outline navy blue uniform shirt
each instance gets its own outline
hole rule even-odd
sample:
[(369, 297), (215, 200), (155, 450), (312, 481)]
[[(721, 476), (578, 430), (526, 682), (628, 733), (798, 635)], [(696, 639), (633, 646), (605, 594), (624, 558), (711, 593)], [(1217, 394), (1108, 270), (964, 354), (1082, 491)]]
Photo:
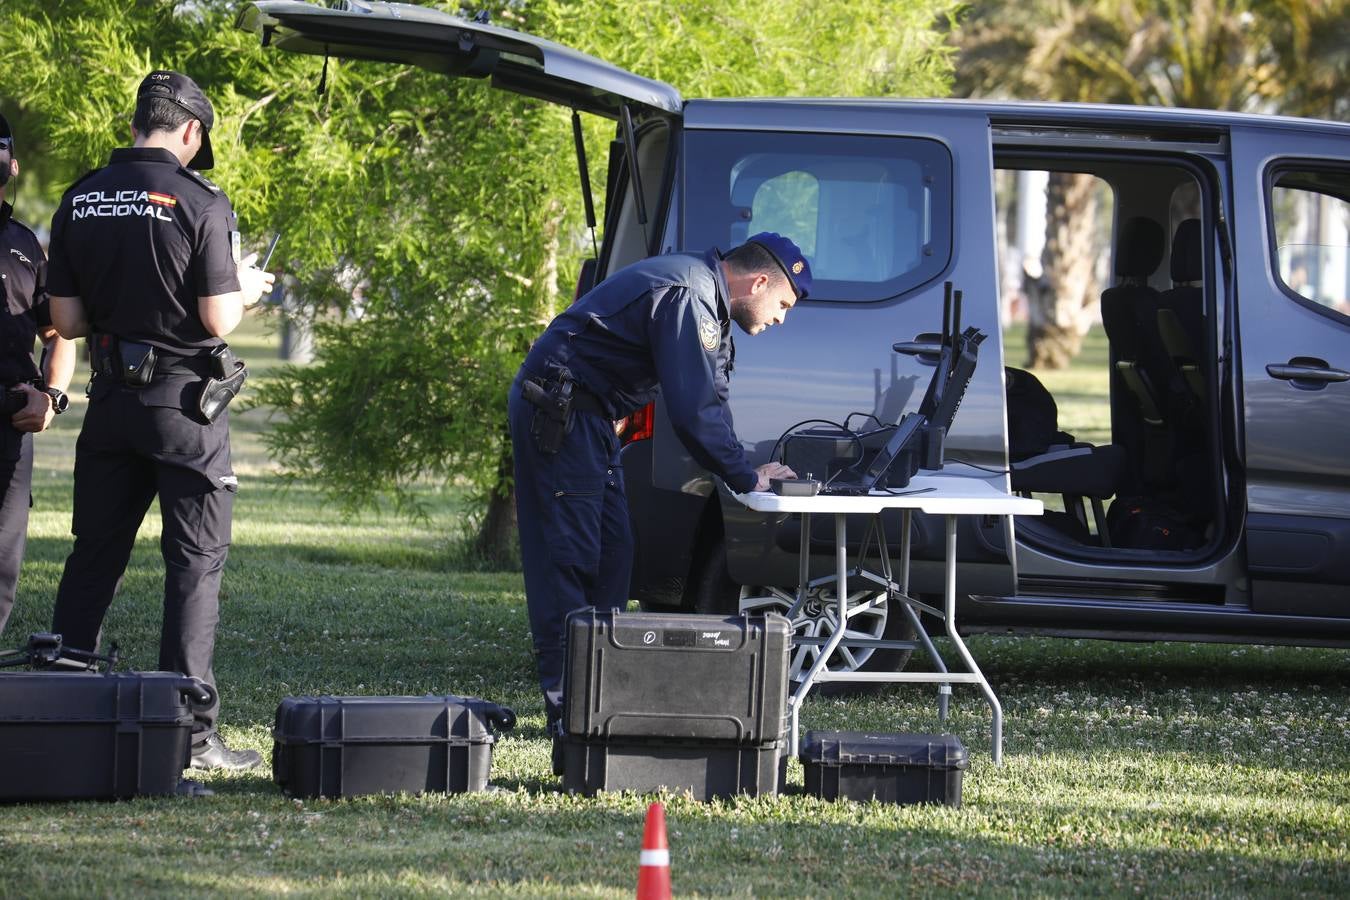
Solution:
[(735, 492), (752, 490), (758, 478), (734, 432), (728, 401), (728, 379), (734, 355), (727, 285), (720, 266), (721, 255), (713, 249), (704, 255), (672, 254), (644, 260), (617, 271), (554, 319), (532, 348), (522, 367), (530, 374), (543, 376), (560, 367), (568, 369), (577, 381), (607, 404), (611, 418), (620, 418), (653, 401), (660, 390), (677, 435), (699, 464), (722, 477)]
[(0, 297), (4, 302), (0, 312), (0, 385), (7, 386), (39, 377), (39, 372), (31, 356), (38, 328), (50, 325), (46, 276), (46, 260), (39, 241), (30, 229), (12, 219), (12, 205), (0, 202)]
[(52, 221), (48, 285), (51, 295), (80, 297), (92, 330), (152, 345), (171, 355), (203, 356), (222, 341), (207, 332), (198, 315), (198, 297), (238, 292), (238, 242), (234, 213), (226, 196), (206, 178), (182, 165), (167, 149), (146, 147), (114, 149), (108, 165), (79, 179), (64, 195)]

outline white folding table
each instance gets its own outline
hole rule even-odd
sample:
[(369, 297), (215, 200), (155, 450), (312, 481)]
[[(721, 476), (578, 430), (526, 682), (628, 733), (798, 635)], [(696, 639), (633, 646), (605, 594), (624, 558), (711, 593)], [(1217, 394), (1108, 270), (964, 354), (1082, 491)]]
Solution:
[[(734, 495), (750, 509), (773, 514), (801, 514), (798, 586), (789, 619), (798, 614), (810, 590), (835, 581), (838, 601), (838, 626), (820, 649), (819, 655), (789, 700), (791, 755), (798, 755), (798, 716), (802, 703), (814, 684), (826, 682), (886, 683), (897, 682), (939, 684), (939, 715), (945, 720), (951, 683), (978, 684), (992, 711), (992, 756), (995, 764), (1002, 764), (1002, 710), (998, 699), (956, 629), (957, 516), (982, 516), (1041, 515), (1042, 501), (1010, 495), (982, 478), (943, 474), (922, 474), (914, 476), (906, 488), (857, 496), (840, 495), (782, 496), (767, 491)], [(824, 666), (844, 639), (849, 616), (848, 579), (857, 577), (883, 587), (891, 614), (898, 611), (910, 620), (919, 641), (934, 662), (936, 672), (829, 672)], [(944, 605), (940, 610), (909, 595), (911, 517), (914, 510), (945, 517), (945, 554)], [(836, 572), (812, 580), (809, 575), (810, 543), (810, 519), (813, 514), (833, 514)], [(943, 620), (948, 635), (968, 672), (950, 672), (918, 618), (922, 611)], [(902, 510), (901, 556), (898, 573), (893, 573), (881, 516), (886, 509)], [(856, 565), (849, 567), (845, 518), (852, 513), (871, 516)], [(851, 639), (848, 644), (876, 649), (913, 647), (915, 642)], [(881, 572), (870, 571), (863, 565), (871, 536), (876, 535)]]

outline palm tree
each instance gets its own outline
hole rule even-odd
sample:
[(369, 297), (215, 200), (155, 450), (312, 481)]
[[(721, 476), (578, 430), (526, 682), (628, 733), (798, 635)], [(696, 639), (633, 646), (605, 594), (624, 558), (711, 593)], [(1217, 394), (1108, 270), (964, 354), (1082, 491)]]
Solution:
[[(952, 37), (959, 53), (955, 90), (958, 94), (1272, 112), (1342, 118), (1350, 111), (1350, 0), (976, 0)], [(1047, 189), (1047, 238), (1042, 259), (1044, 289), (1028, 289), (1029, 311), (1028, 348), (1031, 365), (1063, 366), (1078, 352), (1086, 322), (1094, 318), (1098, 292), (1093, 285), (1084, 290), (1083, 275), (1071, 260), (1061, 259), (1073, 234), (1088, 234), (1095, 211), (1093, 193), (1083, 184), (1089, 175), (1052, 176)]]

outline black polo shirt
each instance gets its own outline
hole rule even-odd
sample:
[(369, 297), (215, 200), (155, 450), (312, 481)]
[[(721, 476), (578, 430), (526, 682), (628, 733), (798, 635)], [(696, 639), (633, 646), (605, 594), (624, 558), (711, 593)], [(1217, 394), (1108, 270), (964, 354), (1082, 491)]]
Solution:
[(92, 331), (150, 344), (169, 354), (200, 356), (222, 341), (206, 332), (198, 314), (198, 298), (241, 290), (237, 275), (238, 239), (233, 209), (223, 192), (200, 174), (181, 166), (170, 151), (160, 148), (124, 148), (113, 151), (108, 165), (83, 177), (66, 192), (52, 220), (48, 289), (55, 296), (80, 296)]
[(0, 296), (4, 302), (0, 312), (0, 386), (8, 386), (38, 377), (39, 373), (31, 355), (38, 328), (50, 325), (46, 280), (47, 270), (46, 259), (39, 241), (32, 231), (12, 218), (12, 205), (0, 202)]

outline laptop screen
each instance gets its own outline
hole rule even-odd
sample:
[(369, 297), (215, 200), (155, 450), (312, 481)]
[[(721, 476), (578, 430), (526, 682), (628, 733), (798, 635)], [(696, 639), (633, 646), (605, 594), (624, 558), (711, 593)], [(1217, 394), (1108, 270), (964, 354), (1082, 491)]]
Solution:
[(871, 491), (883, 480), (897, 456), (917, 433), (925, 421), (924, 417), (916, 413), (909, 413), (904, 416), (889, 437), (886, 443), (876, 454), (867, 468), (858, 481), (849, 483), (850, 487), (860, 487), (865, 491)]

